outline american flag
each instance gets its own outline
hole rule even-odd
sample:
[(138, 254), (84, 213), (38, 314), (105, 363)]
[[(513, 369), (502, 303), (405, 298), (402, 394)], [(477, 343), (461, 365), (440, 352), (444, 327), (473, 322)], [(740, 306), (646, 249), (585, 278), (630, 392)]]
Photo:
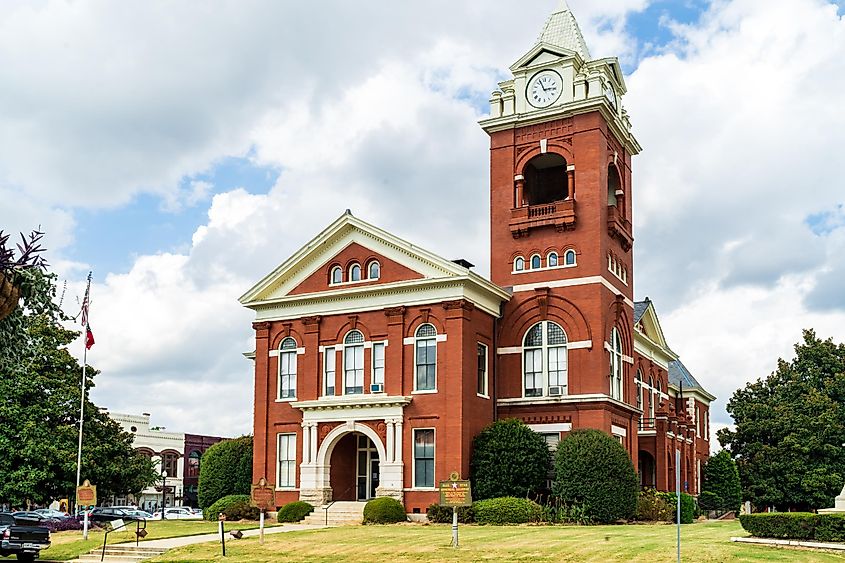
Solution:
[(88, 283), (83, 301), (81, 315), (81, 323), (84, 328), (85, 326), (86, 336), (86, 350), (91, 348), (95, 342), (94, 337), (89, 324), (88, 314), (89, 308), (89, 297), (90, 291), (91, 273), (89, 273), (88, 279)]

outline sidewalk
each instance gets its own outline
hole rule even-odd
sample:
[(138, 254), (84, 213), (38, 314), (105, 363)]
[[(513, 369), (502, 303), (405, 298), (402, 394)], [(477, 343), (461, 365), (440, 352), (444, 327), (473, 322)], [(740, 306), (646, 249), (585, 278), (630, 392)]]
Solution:
[[(202, 543), (215, 541), (219, 541), (220, 537), (219, 533), (211, 533), (207, 534), (178, 537), (156, 540), (152, 540), (140, 542), (140, 546), (155, 548), (169, 549)], [(327, 527), (322, 525), (285, 524), (269, 527), (265, 527), (265, 535), (270, 534), (298, 531), (321, 529)], [(243, 530), (243, 537), (258, 537), (260, 529)], [(226, 541), (237, 541), (229, 535), (229, 529), (226, 532)]]

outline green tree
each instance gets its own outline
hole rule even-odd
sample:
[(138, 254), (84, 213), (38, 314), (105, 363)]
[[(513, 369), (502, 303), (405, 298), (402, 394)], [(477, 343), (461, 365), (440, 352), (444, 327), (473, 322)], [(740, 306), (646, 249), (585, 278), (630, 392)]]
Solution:
[(253, 436), (243, 436), (235, 439), (218, 442), (212, 446), (203, 454), (198, 485), (198, 504), (204, 510), (223, 497), (231, 495), (249, 495), (252, 482)]
[(495, 422), (487, 427), (474, 439), (471, 463), (471, 480), (474, 499), (484, 499), (510, 496), (523, 497), (528, 493), (543, 489), (550, 472), (551, 456), (547, 445), (542, 437), (520, 421), (515, 419), (508, 419)]
[(729, 451), (723, 450), (714, 456), (710, 457), (702, 469), (702, 492), (699, 499), (701, 505), (705, 510), (728, 511), (734, 511), (739, 512), (742, 499), (741, 484), (738, 470), (736, 464), (731, 457)]
[(631, 459), (619, 442), (604, 432), (593, 429), (580, 429), (571, 432), (558, 446), (555, 462), (555, 475), (554, 492), (564, 504), (583, 507), (586, 516), (598, 522), (611, 522), (621, 519), (630, 519), (636, 513), (639, 489), (639, 481)]
[[(55, 276), (34, 268), (18, 272), (22, 279), (22, 305), (0, 322), (0, 418), (0, 501), (23, 507), (27, 502), (46, 503), (53, 499), (72, 495), (75, 489), (81, 366), (66, 348), (80, 333), (62, 328), (61, 321), (66, 319), (55, 302)], [(87, 398), (97, 371), (89, 366), (87, 371), (82, 466), (82, 477), (97, 485), (99, 496), (137, 492), (155, 481), (156, 474), (150, 461), (132, 450), (132, 438)]]
[(758, 506), (773, 506), (781, 510), (793, 509), (808, 510), (830, 506), (843, 485), (845, 464), (845, 367), (845, 345), (819, 339), (813, 330), (804, 330), (802, 342), (795, 345), (795, 357), (792, 361), (779, 360), (776, 371), (766, 378), (748, 384), (734, 393), (726, 408), (735, 420), (735, 429), (722, 429), (717, 434), (721, 443), (737, 462), (742, 488), (742, 497)]

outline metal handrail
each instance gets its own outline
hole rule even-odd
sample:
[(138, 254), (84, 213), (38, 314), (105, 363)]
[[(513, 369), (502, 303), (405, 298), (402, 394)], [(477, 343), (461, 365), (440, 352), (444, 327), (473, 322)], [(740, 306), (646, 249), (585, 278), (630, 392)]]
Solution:
[[(339, 502), (339, 499), (333, 499), (330, 503), (322, 507), (324, 511), (325, 517), (325, 525), (328, 526), (328, 512), (331, 507), (334, 503)], [(353, 489), (357, 489), (357, 484), (346, 488), (342, 493), (344, 495)]]
[[(105, 530), (104, 539), (101, 555), (101, 561), (104, 561), (105, 552), (107, 545), (107, 541), (109, 533), (119, 530), (128, 526), (133, 520), (130, 520), (123, 523), (121, 526), (108, 528)], [(146, 529), (146, 519), (139, 519), (134, 520), (136, 525), (136, 530), (135, 534), (136, 538), (136, 548), (139, 545), (140, 531)], [(143, 521), (144, 525), (141, 529), (141, 521)]]

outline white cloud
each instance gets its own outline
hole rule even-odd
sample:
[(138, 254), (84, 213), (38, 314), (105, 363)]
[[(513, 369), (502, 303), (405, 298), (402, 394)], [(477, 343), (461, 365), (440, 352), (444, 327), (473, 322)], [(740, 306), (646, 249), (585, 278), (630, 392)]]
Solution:
[[(487, 271), (488, 140), (476, 123), (478, 109), (511, 63), (530, 47), (555, 2), (461, 2), (399, 3), (383, 1), (367, 8), (340, 1), (319, 5), (224, 1), (213, 5), (73, 3), (5, 4), (0, 22), (0, 82), (11, 86), (0, 90), (0, 195), (21, 198), (20, 214), (0, 209), (3, 224), (45, 223), (60, 249), (73, 242), (73, 206), (103, 207), (122, 204), (140, 192), (156, 192), (173, 211), (206, 204), (215, 186), (183, 182), (225, 156), (245, 156), (281, 170), (270, 193), (258, 195), (239, 189), (212, 196), (206, 222), (196, 230), (187, 252), (140, 256), (128, 272), (114, 272), (93, 289), (92, 321), (98, 338), (90, 361), (103, 371), (94, 398), (115, 411), (148, 412), (171, 429), (227, 434), (250, 431), (252, 406), (251, 365), (239, 355), (251, 346), (250, 314), (234, 300), (345, 209), (449, 258), (465, 257)], [(716, 2), (697, 26), (674, 26), (679, 39), (662, 53), (646, 56), (628, 82), (627, 106), (646, 152), (635, 159), (636, 293), (654, 298), (670, 343), (701, 383), (720, 397), (713, 412), (713, 427), (729, 422), (722, 409), (734, 388), (771, 372), (777, 357), (789, 355), (804, 326), (845, 341), (843, 306), (836, 284), (844, 271), (841, 230), (831, 214), (829, 232), (814, 234), (805, 219), (843, 204), (835, 165), (845, 128), (834, 94), (845, 88), (845, 33), (835, 8), (814, 0), (775, 2), (738, 0)], [(646, 8), (647, 0), (593, 2), (570, 0), (594, 56), (618, 55), (628, 62), (642, 56), (642, 46), (624, 32), (625, 15)]]

